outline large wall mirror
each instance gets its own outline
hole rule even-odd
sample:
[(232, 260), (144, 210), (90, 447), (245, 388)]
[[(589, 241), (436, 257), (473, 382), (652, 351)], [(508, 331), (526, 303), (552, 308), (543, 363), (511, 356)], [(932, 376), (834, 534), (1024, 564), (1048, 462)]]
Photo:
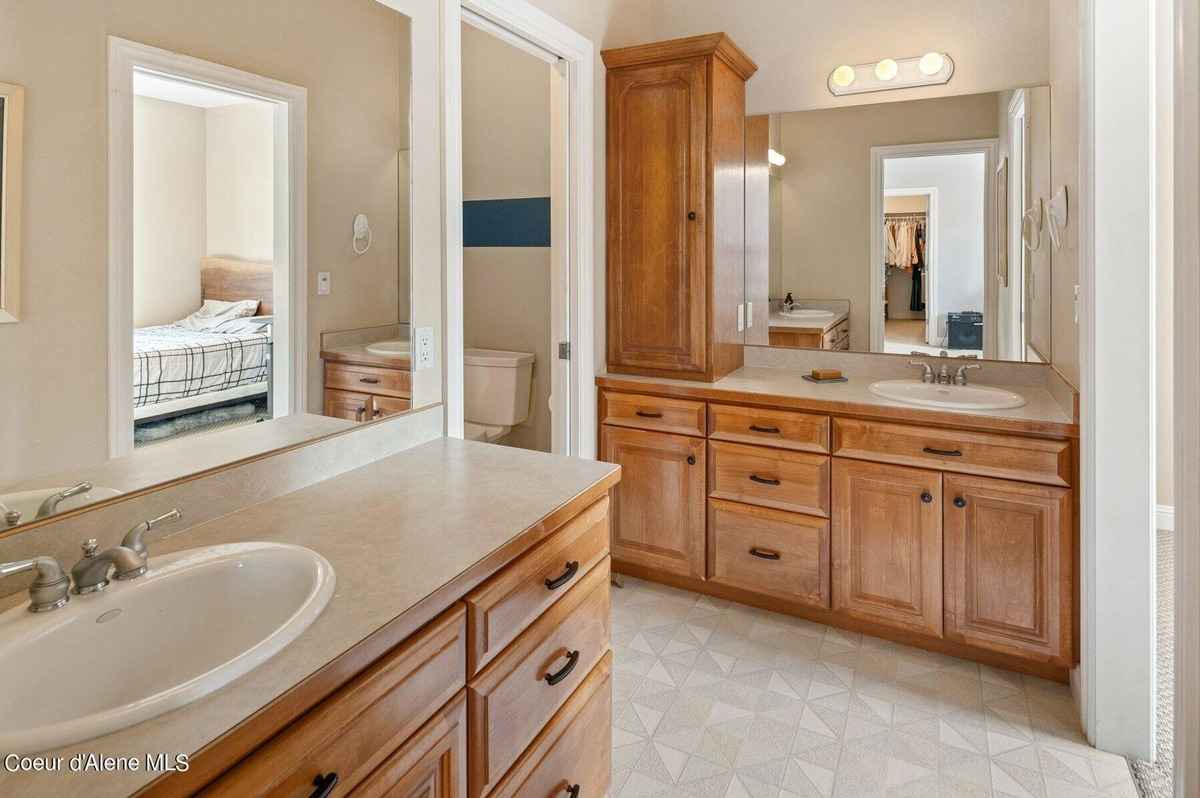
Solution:
[(746, 343), (786, 347), (1035, 362), (1050, 361), (1052, 245), (1046, 229), (1050, 191), (1050, 88), (1036, 85), (995, 92), (754, 116), (747, 119), (747, 298), (769, 304), (748, 331)]
[[(388, 417), (440, 398), (440, 367), (415, 373), (409, 351), (413, 322), (437, 329), (441, 311), (412, 300), (413, 261), (432, 271), (415, 282), (440, 286), (440, 256), (414, 248), (414, 228), (434, 229), (428, 208), (440, 219), (438, 185), (413, 180), (413, 163), (438, 162), (437, 151), (413, 158), (414, 20), (395, 9), (407, 4), (374, 0), (219, 0), (205, 3), (102, 0), (57, 14), (36, 3), (13, 6), (0, 33), (0, 87), (19, 84), (26, 93), (22, 163), (3, 162), (5, 176), (24, 166), (21, 319), (0, 327), (0, 441), (0, 534), (64, 511)], [(438, 384), (422, 394), (413, 384), (418, 373)], [(436, 127), (421, 145), (438, 147)], [(438, 91), (432, 80), (420, 96)], [(0, 91), (9, 118), (12, 102)]]

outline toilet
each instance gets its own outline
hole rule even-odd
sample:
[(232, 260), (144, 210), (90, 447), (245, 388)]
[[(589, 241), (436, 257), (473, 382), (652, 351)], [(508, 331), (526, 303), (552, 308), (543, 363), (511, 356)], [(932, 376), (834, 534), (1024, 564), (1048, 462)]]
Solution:
[(529, 416), (534, 355), (529, 353), (470, 348), (464, 350), (464, 437), (468, 440), (495, 442), (506, 436), (514, 426), (524, 422)]

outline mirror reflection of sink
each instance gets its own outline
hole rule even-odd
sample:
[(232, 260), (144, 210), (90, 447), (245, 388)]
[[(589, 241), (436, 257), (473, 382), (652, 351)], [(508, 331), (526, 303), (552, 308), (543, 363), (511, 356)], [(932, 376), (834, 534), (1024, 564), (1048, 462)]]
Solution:
[[(69, 490), (70, 486), (56, 486), (5, 494), (0, 494), (0, 530), (6, 526), (4, 515), (11, 511), (19, 514), (21, 523), (27, 523), (36, 519), (39, 508), (45, 499), (58, 493)], [(90, 490), (64, 499), (58, 503), (53, 514), (61, 513), (90, 504), (122, 495), (122, 491), (111, 488), (94, 486)]]
[(406, 340), (393, 340), (374, 343), (366, 346), (366, 351), (371, 354), (386, 357), (408, 357), (410, 354), (410, 343)]
[(992, 410), (1017, 408), (1026, 404), (1025, 398), (1014, 392), (994, 387), (974, 385), (962, 386), (925, 383), (919, 380), (889, 380), (872, 383), (868, 388), (872, 393), (891, 400), (915, 405), (958, 410)]
[(150, 571), (139, 579), (112, 582), (103, 592), (73, 596), (65, 607), (48, 613), (30, 614), (24, 604), (0, 615), (0, 751), (36, 753), (120, 730), (202, 698), (260, 665), (296, 639), (322, 612), (334, 592), (335, 578), (330, 562), (312, 550), (290, 545), (256, 542), (201, 548), (150, 558)]
[(822, 320), (831, 318), (835, 315), (830, 311), (819, 309), (794, 309), (780, 311), (780, 315), (786, 318), (792, 319), (811, 320)]

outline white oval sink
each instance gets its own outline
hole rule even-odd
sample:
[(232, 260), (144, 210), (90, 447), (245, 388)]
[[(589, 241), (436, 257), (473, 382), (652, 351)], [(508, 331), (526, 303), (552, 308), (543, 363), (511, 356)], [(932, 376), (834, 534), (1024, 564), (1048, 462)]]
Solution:
[(333, 595), (335, 579), (331, 564), (316, 552), (293, 545), (253, 542), (201, 548), (151, 558), (148, 574), (132, 581), (114, 581), (101, 593), (73, 596), (64, 608), (47, 613), (29, 613), (24, 604), (0, 616), (0, 751), (23, 753), (41, 752), (120, 730), (201, 698), (255, 668), (287, 646), (317, 618)]
[(410, 345), (408, 340), (394, 340), (374, 343), (366, 346), (366, 351), (371, 354), (386, 357), (408, 357), (410, 354)]
[(791, 319), (819, 321), (831, 318), (835, 315), (830, 311), (818, 309), (794, 309), (789, 311), (789, 310), (780, 311), (780, 315), (786, 318)]
[(1025, 398), (1014, 392), (988, 386), (967, 386), (932, 384), (916, 380), (889, 380), (872, 383), (868, 388), (872, 393), (891, 400), (915, 405), (957, 410), (992, 410), (1017, 408), (1026, 404)]
[[(68, 489), (68, 486), (57, 486), (0, 495), (0, 529), (4, 529), (4, 513), (10, 510), (20, 513), (20, 523), (27, 523), (36, 519), (38, 509), (44, 500), (48, 497)], [(76, 508), (122, 495), (122, 491), (111, 488), (94, 486), (87, 492), (66, 498), (58, 504), (54, 514), (62, 513)]]

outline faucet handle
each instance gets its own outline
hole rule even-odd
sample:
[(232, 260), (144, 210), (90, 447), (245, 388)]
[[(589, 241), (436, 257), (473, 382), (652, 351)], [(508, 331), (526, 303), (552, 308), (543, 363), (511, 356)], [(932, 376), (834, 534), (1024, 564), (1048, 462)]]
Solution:
[(955, 385), (967, 385), (967, 371), (977, 369), (982, 369), (982, 366), (978, 364), (974, 364), (970, 365), (962, 365), (957, 368), (954, 378)]
[(160, 516), (146, 520), (136, 525), (127, 532), (122, 541), (121, 545), (134, 551), (145, 560), (148, 555), (148, 550), (142, 538), (144, 534), (164, 522), (180, 519), (183, 515), (179, 509), (175, 508)]
[(921, 367), (923, 370), (922, 381), (928, 383), (934, 382), (934, 372), (932, 367), (926, 362), (913, 360), (908, 362), (911, 367)]

